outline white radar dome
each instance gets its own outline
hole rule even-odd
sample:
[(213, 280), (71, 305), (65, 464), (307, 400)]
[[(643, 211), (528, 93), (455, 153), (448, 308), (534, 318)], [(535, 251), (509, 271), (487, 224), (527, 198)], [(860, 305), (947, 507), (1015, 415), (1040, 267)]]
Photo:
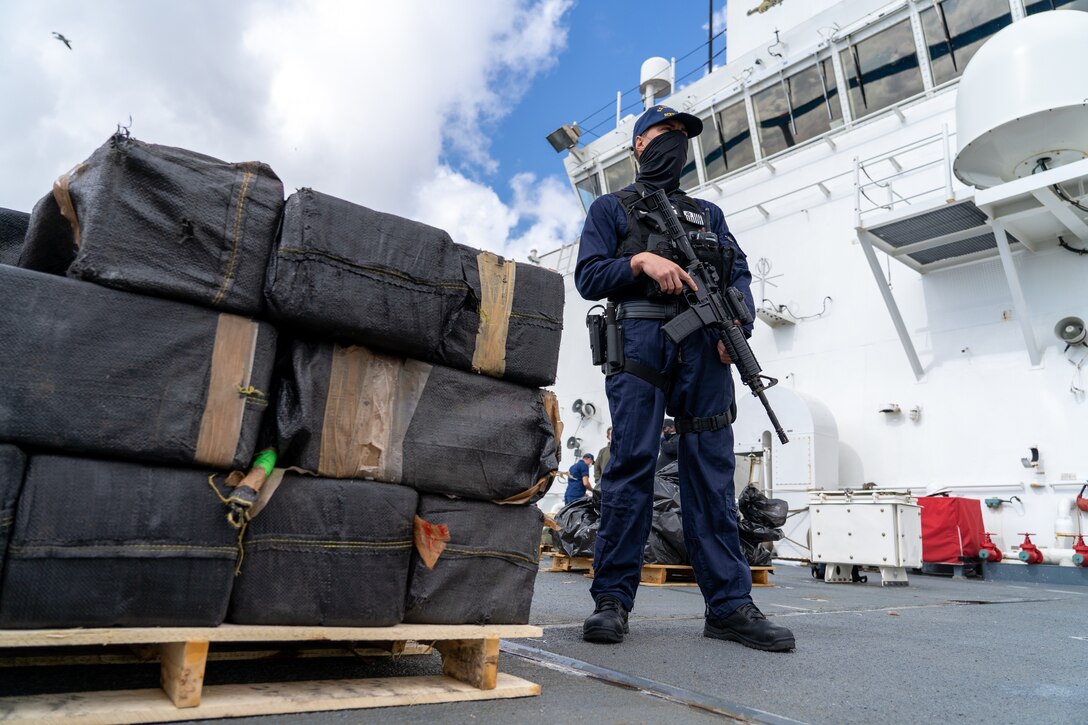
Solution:
[(642, 63), (640, 75), (640, 91), (644, 98), (650, 96), (659, 99), (667, 96), (672, 92), (671, 71), (671, 64), (668, 59), (661, 57), (651, 57)]
[(959, 83), (957, 102), (957, 155), (953, 168), (958, 179), (979, 188), (985, 188), (1027, 176), (1038, 170), (1088, 159), (1088, 12), (1052, 11), (1030, 16), (1001, 30), (982, 46), (968, 64)]

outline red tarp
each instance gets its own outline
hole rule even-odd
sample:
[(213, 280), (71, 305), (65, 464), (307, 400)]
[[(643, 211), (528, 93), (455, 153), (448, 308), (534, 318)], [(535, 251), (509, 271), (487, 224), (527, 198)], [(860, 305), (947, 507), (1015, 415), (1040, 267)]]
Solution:
[(980, 500), (960, 497), (931, 496), (917, 499), (922, 508), (921, 518), (923, 553), (923, 562), (961, 564), (961, 557), (977, 558), (984, 530)]

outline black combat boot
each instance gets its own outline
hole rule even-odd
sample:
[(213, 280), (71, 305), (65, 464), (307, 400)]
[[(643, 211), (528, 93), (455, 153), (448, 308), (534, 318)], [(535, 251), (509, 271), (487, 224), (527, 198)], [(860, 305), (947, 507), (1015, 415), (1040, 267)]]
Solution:
[(583, 628), (583, 639), (590, 642), (605, 643), (618, 643), (623, 641), (624, 635), (629, 631), (628, 620), (628, 612), (618, 600), (609, 596), (603, 596), (596, 604), (595, 612), (585, 620)]
[(789, 651), (795, 648), (794, 634), (786, 627), (771, 623), (754, 604), (749, 603), (744, 605), (723, 619), (714, 618), (708, 615), (705, 621), (704, 636), (707, 637), (738, 642), (747, 647), (767, 651)]

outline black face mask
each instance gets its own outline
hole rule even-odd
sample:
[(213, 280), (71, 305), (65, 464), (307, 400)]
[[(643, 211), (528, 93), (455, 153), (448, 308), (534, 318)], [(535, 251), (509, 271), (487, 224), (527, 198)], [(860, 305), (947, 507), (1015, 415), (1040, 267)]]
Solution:
[(687, 161), (688, 139), (681, 131), (670, 131), (656, 137), (645, 147), (639, 160), (639, 171), (635, 181), (645, 185), (653, 190), (663, 189), (667, 192), (678, 190), (681, 173)]

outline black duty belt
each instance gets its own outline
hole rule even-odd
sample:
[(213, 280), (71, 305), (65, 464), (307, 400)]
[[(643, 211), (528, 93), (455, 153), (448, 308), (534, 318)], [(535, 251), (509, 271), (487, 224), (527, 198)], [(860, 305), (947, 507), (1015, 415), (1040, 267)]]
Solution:
[(687, 305), (677, 301), (660, 302), (644, 300), (636, 300), (617, 303), (617, 319), (648, 319), (669, 321), (686, 309)]

